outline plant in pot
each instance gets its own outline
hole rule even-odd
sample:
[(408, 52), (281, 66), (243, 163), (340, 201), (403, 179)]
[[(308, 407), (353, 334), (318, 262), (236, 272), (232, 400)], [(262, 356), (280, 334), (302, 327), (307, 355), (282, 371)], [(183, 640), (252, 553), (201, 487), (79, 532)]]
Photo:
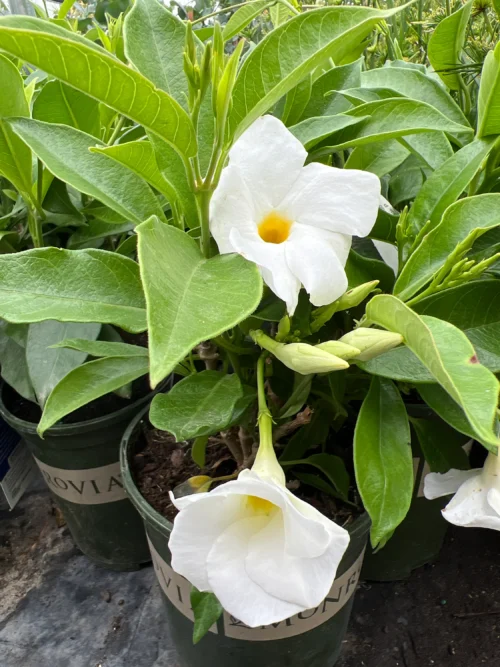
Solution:
[[(124, 43), (130, 67), (84, 38), (41, 20), (0, 19), (0, 49), (37, 67), (122, 114), (121, 127), (147, 137), (109, 146), (85, 146), (78, 131), (31, 119), (9, 119), (9, 125), (59, 178), (77, 188), (84, 163), (86, 179), (95, 165), (120, 163), (158, 190), (161, 182), (170, 206), (164, 217), (153, 212), (136, 227), (138, 261), (106, 250), (36, 249), (0, 258), (0, 315), (10, 322), (101, 322), (137, 332), (148, 330), (147, 368), (153, 388), (178, 368), (187, 376), (170, 393), (156, 399), (150, 421), (174, 436), (159, 436), (146, 427), (147, 444), (159, 440), (155, 456), (167, 456), (161, 490), (174, 492), (173, 504), (179, 509), (173, 524), (143, 498), (130, 470), (140, 418), (124, 440), (122, 462), (125, 485), (144, 518), (171, 621), (176, 627), (181, 663), (191, 666), (208, 661), (249, 664), (264, 654), (276, 663), (330, 665), (339, 653), (369, 525), (363, 506), (372, 519), (371, 544), (381, 548), (407, 514), (414, 487), (409, 421), (401, 394), (419, 382), (421, 399), (446, 421), (496, 452), (497, 356), (491, 337), (475, 339), (466, 316), (456, 322), (449, 306), (465, 290), (497, 295), (497, 281), (483, 278), (496, 259), (489, 255), (474, 263), (463, 258), (483, 231), (496, 227), (498, 194), (474, 195), (454, 203), (477, 170), (473, 195), (485, 177), (481, 162), (494, 144), (494, 105), (484, 107), (492, 126), (477, 142), (467, 120), (451, 121), (429, 103), (399, 94), (337, 109), (322, 106), (340, 84), (325, 90), (322, 70), (331, 77), (357, 71), (330, 65), (355, 60), (372, 28), (398, 11), (338, 6), (303, 13), (271, 32), (241, 60), (244, 40), (229, 57), (224, 50), (224, 34), (216, 24), (212, 41), (202, 45), (193, 30), (153, 0), (138, 0), (124, 22)], [(421, 159), (445, 158), (427, 169), (436, 177), (421, 218), (393, 214), (380, 199), (381, 179), (365, 170), (338, 167), (360, 147), (392, 139), (410, 146)], [(94, 374), (79, 385), (78, 393), (60, 392), (38, 430), (42, 433), (56, 416), (110, 390), (109, 378)], [(398, 276), (381, 261), (369, 237), (397, 246)], [(111, 208), (117, 196), (135, 196), (111, 180), (98, 183)], [(486, 151), (467, 179), (462, 151)], [(93, 353), (112, 363), (111, 348), (94, 344)], [(206, 633), (203, 648), (190, 646), (194, 610), (196, 640)], [(161, 48), (150, 52), (144, 46), (158, 30)], [(455, 175), (450, 203), (449, 176), (438, 175), (445, 164)], [(143, 460), (145, 475), (161, 467), (158, 461)], [(62, 345), (84, 351), (89, 344), (75, 339)], [(480, 327), (488, 316), (481, 307), (474, 311)], [(188, 604), (189, 585), (179, 573), (198, 586)], [(442, 459), (442, 448), (431, 446), (431, 455)], [(308, 104), (317, 111), (300, 120)], [(288, 129), (278, 117), (287, 108)], [(189, 453), (203, 468), (189, 466)]]

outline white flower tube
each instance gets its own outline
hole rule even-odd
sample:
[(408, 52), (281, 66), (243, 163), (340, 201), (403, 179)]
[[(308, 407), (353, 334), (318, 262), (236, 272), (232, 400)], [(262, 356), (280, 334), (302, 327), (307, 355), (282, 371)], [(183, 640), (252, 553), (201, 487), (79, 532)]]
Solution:
[(286, 302), (290, 315), (296, 310), (301, 284), (307, 291), (314, 306), (329, 305), (347, 290), (347, 279), (344, 269), (350, 249), (352, 236), (366, 236), (371, 230), (379, 212), (380, 182), (378, 177), (368, 172), (348, 169), (343, 170), (316, 163), (304, 165), (308, 152), (279, 119), (265, 115), (256, 121), (236, 142), (229, 153), (229, 165), (224, 169), (210, 204), (210, 230), (222, 254), (237, 252), (260, 267), (264, 280), (277, 296)]
[(467, 527), (480, 527), (500, 530), (500, 457), (490, 453), (487, 458), (483, 468), (464, 471), (453, 469), (444, 474), (431, 473), (426, 476), (424, 486), (425, 497), (430, 500), (447, 495), (456, 494), (442, 512), (445, 519), (455, 525)]
[(261, 435), (261, 443), (253, 469), (241, 471), (237, 480), (228, 482), (209, 492), (171, 499), (180, 512), (175, 519), (169, 544), (172, 555), (172, 568), (201, 590), (215, 593), (225, 610), (251, 628), (279, 622), (305, 610), (318, 606), (327, 595), (335, 578), (338, 566), (349, 544), (349, 533), (307, 503), (297, 498), (286, 488), (284, 473), (276, 458), (270, 439)]

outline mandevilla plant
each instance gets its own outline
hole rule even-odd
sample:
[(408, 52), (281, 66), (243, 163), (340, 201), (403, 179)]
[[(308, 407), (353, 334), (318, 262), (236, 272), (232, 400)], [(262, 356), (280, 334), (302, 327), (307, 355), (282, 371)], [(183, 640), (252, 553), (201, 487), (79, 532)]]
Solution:
[[(11, 327), (53, 321), (80, 326), (112, 325), (132, 334), (148, 332), (148, 348), (71, 332), (58, 346), (95, 358), (72, 369), (50, 390), (38, 429), (40, 435), (68, 413), (148, 373), (153, 388), (174, 372), (184, 377), (168, 393), (153, 398), (150, 424), (189, 444), (193, 460), (204, 470), (212, 436), (228, 447), (235, 471), (227, 475), (195, 475), (171, 492), (178, 511), (170, 541), (173, 568), (196, 586), (197, 609), (205, 599), (214, 603), (194, 628), (198, 640), (224, 609), (250, 627), (275, 623), (319, 604), (327, 595), (349, 543), (349, 518), (338, 524), (298, 492), (311, 487), (354, 516), (363, 507), (370, 514), (372, 547), (382, 548), (409, 512), (414, 482), (410, 425), (434, 474), (445, 473), (445, 489), (431, 476), (425, 484), (429, 498), (460, 489), (445, 515), (458, 524), (498, 526), (498, 491), (477, 493), (478, 471), (448, 472), (467, 465), (455, 432), (474, 438), (490, 452), (484, 472), (490, 489), (498, 458), (497, 416), (500, 363), (500, 294), (495, 269), (499, 258), (500, 45), (487, 56), (478, 93), (477, 119), (449, 93), (451, 78), (442, 82), (424, 67), (398, 60), (370, 70), (361, 56), (372, 30), (403, 9), (338, 6), (306, 11), (280, 24), (251, 49), (242, 38), (229, 56), (225, 45), (257, 16), (242, 6), (223, 30), (217, 22), (203, 42), (192, 28), (154, 0), (136, 0), (123, 25), (123, 58), (78, 33), (42, 19), (0, 17), (0, 47), (11, 70), (19, 59), (49, 76), (34, 105), (49, 87), (72, 95), (110, 120), (105, 136), (48, 111), (43, 118), (14, 110), (1, 116), (1, 124), (24, 152), (29, 168), (33, 154), (39, 163), (37, 193), (46, 177), (84, 195), (86, 211), (101, 207), (121, 217), (108, 225), (129, 223), (119, 246), (39, 247), (0, 257), (0, 315)], [(413, 417), (410, 404), (424, 402), (440, 419)], [(10, 156), (0, 151), (0, 172), (7, 176)], [(31, 181), (23, 187), (29, 205), (46, 201), (32, 198)], [(433, 422), (443, 437), (433, 437)]]

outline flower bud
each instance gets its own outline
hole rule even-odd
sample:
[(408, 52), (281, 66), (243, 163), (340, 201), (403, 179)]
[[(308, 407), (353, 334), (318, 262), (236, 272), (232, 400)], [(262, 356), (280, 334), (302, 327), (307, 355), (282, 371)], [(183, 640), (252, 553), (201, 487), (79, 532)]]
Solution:
[(203, 475), (199, 475), (190, 478), (184, 482), (178, 485), (174, 489), (173, 494), (175, 498), (183, 497), (197, 493), (201, 493), (209, 491), (210, 487), (214, 480), (213, 478)]
[(330, 340), (317, 345), (315, 347), (329, 353), (330, 354), (345, 360), (355, 358), (360, 354), (360, 350), (357, 348), (337, 340)]
[(346, 310), (357, 306), (363, 302), (369, 294), (376, 289), (379, 282), (377, 279), (360, 285), (345, 292), (338, 300), (336, 310), (339, 311)]
[(360, 354), (356, 357), (356, 361), (367, 361), (384, 353), (399, 345), (403, 342), (403, 337), (399, 334), (382, 330), (367, 328), (358, 328), (346, 334), (340, 338), (340, 342), (346, 343), (348, 345), (352, 345), (360, 350)]

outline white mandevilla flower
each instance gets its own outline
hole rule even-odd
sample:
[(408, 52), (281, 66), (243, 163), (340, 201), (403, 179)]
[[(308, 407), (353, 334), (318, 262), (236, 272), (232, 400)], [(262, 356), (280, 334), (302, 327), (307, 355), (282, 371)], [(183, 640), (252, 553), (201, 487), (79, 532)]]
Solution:
[(210, 205), (210, 227), (221, 254), (237, 252), (260, 267), (264, 280), (276, 295), (286, 302), (289, 314), (294, 314), (302, 284), (307, 291), (314, 306), (329, 305), (347, 290), (347, 278), (344, 269), (350, 249), (352, 236), (366, 236), (374, 225), (379, 207), (380, 181), (374, 174), (356, 170), (338, 169), (317, 163), (304, 165), (308, 152), (279, 119), (265, 115), (256, 121), (235, 143), (229, 154), (229, 164), (223, 171)]
[(466, 527), (480, 527), (500, 530), (500, 457), (490, 453), (487, 458), (483, 468), (464, 471), (453, 469), (444, 474), (434, 473), (428, 474), (425, 479), (424, 490), (425, 497), (430, 500), (447, 495), (455, 494), (453, 498), (443, 511), (444, 518), (453, 524)]
[(285, 477), (272, 449), (262, 450), (262, 444), (252, 470), (242, 470), (237, 480), (228, 482), (212, 491), (171, 499), (180, 512), (175, 519), (169, 544), (172, 555), (172, 568), (201, 590), (215, 593), (225, 610), (251, 628), (282, 621), (302, 611), (318, 606), (328, 594), (341, 559), (349, 543), (349, 533), (308, 504), (294, 496), (285, 486)]

